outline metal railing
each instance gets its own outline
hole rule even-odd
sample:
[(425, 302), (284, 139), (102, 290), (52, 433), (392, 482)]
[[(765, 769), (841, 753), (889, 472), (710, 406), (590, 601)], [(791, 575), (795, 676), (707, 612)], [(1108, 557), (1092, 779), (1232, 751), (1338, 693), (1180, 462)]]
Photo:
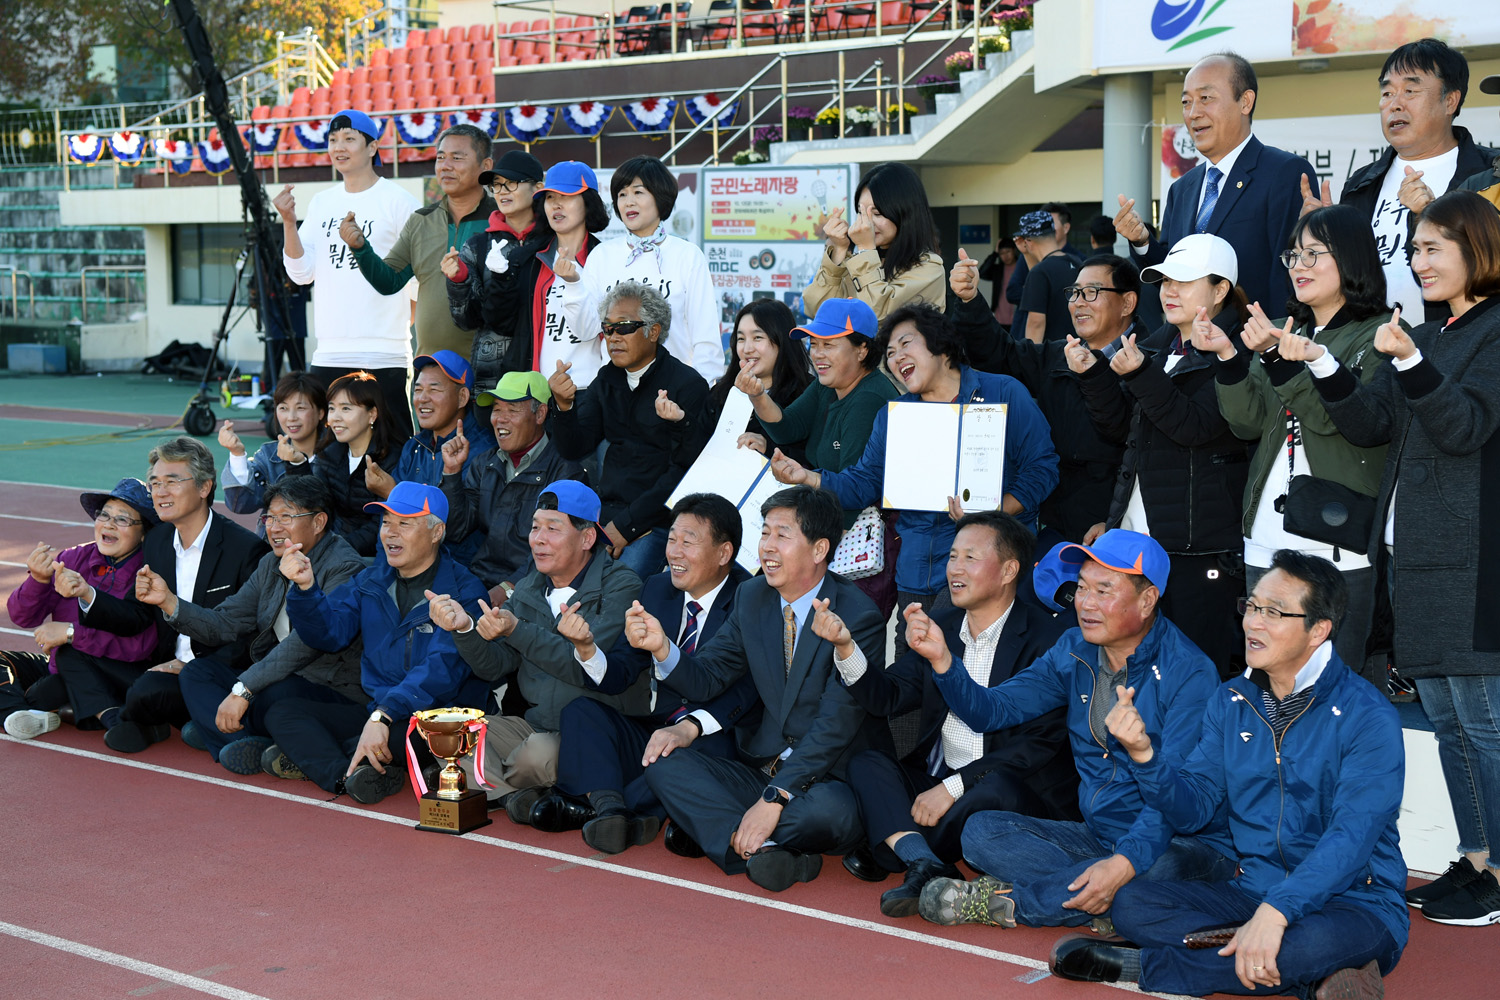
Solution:
[[(109, 296), (109, 282), (111, 272), (127, 272), (139, 275), (139, 281), (143, 283), (147, 274), (147, 267), (139, 265), (91, 265), (83, 267), (79, 273), (80, 287), (80, 318), (83, 323), (88, 323), (89, 288), (88, 281), (90, 272), (102, 272), (104, 285), (103, 298), (105, 304), (122, 301), (126, 304), (132, 304), (136, 301), (129, 297), (127, 283), (127, 296), (122, 300), (111, 300)], [(145, 300), (144, 294), (140, 300), (143, 305)]]
[(26, 277), (28, 286), (28, 318), (35, 318), (35, 279), (28, 271), (20, 269), (12, 265), (0, 265), (0, 271), (9, 271), (11, 280), (11, 286), (10, 297), (12, 318), (21, 319), (19, 311), (18, 282), (21, 277)]
[(345, 18), (343, 25), (345, 64), (352, 68), (358, 59), (366, 64), (375, 48), (394, 48), (404, 43), (406, 33), (412, 30), (424, 30), (437, 26), (436, 4), (389, 3), (357, 18)]

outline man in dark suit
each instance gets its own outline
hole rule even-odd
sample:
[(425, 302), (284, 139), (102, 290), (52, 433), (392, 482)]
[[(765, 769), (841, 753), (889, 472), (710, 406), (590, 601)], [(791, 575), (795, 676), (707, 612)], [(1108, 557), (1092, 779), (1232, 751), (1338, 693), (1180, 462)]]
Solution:
[[(221, 515), (215, 516), (211, 508), (216, 479), (214, 457), (200, 441), (185, 435), (162, 443), (150, 452), (148, 484), (160, 523), (147, 534), (142, 545), (146, 566), (182, 599), (211, 610), (242, 587), (269, 549), (265, 541)], [(248, 644), (243, 640), (208, 648), (175, 631), (158, 607), (97, 592), (84, 581), (78, 596), (84, 625), (124, 635), (133, 635), (154, 624), (158, 634), (156, 656), (161, 662), (127, 685), (122, 706), (113, 702), (118, 680), (104, 675), (96, 666), (79, 661), (64, 678), (77, 703), (100, 704), (99, 719), (106, 728), (105, 744), (118, 752), (138, 752), (170, 735), (170, 725), (183, 725), (190, 719), (177, 676), (188, 662), (207, 656), (221, 666), (241, 669), (248, 664)], [(150, 589), (149, 575), (137, 579), (137, 591)]]
[[(888, 717), (919, 710), (919, 740), (905, 759), (879, 750), (866, 750), (851, 759), (848, 779), (858, 801), (868, 840), (878, 861), (890, 870), (907, 870), (903, 884), (881, 895), (881, 912), (888, 916), (914, 916), (923, 886), (935, 876), (957, 877), (954, 865), (962, 856), (961, 834), (967, 817), (984, 810), (1002, 810), (1055, 819), (1081, 820), (1076, 801), (1078, 779), (1069, 748), (1064, 709), (1056, 709), (1024, 724), (977, 734), (951, 712), (938, 691), (928, 662), (910, 651), (885, 672), (868, 670), (859, 655), (837, 664), (853, 698), (873, 715)], [(990, 689), (1009, 679), (1049, 650), (1068, 627), (1035, 604), (1016, 602), (1017, 583), (1035, 547), (1035, 538), (1017, 519), (996, 510), (967, 514), (959, 521), (946, 572), (952, 606), (933, 613), (933, 618), (976, 680)]]
[[(733, 757), (732, 727), (759, 704), (753, 682), (746, 677), (704, 706), (678, 694), (670, 679), (656, 686), (651, 714), (631, 717), (591, 697), (576, 698), (562, 712), (556, 789), (533, 806), (531, 824), (546, 831), (581, 829), (584, 840), (596, 850), (613, 855), (652, 841), (666, 814), (643, 777), (647, 765), (688, 746), (717, 757)], [(690, 653), (713, 638), (735, 608), (735, 591), (749, 576), (735, 561), (743, 527), (739, 511), (726, 498), (713, 494), (689, 494), (675, 504), (666, 549), (668, 570), (646, 580), (639, 599), (646, 611), (675, 630), (677, 647)], [(623, 693), (651, 668), (651, 656), (631, 647), (623, 634), (607, 655), (594, 644), (591, 628), (580, 614), (568, 613), (559, 621), (558, 631), (572, 641), (590, 685), (607, 694)]]
[(1292, 293), (1289, 275), (1276, 258), (1286, 248), (1302, 206), (1301, 176), (1316, 187), (1317, 176), (1306, 159), (1262, 143), (1250, 133), (1258, 89), (1255, 71), (1246, 59), (1230, 52), (1199, 59), (1184, 79), (1181, 111), (1198, 153), (1206, 159), (1170, 186), (1161, 214), (1161, 240), (1152, 237), (1134, 208), (1134, 200), (1119, 194), (1120, 209), (1114, 220), (1116, 230), (1132, 244), (1131, 255), (1141, 268), (1161, 263), (1174, 243), (1188, 234), (1208, 232), (1222, 237), (1235, 248), (1240, 266), (1239, 283), (1252, 302), (1260, 302), (1266, 309), (1281, 309)]
[(842, 511), (831, 493), (800, 485), (777, 493), (764, 502), (759, 554), (763, 575), (740, 586), (733, 613), (712, 641), (689, 656), (668, 639), (662, 623), (637, 602), (627, 618), (625, 633), (631, 645), (655, 658), (655, 676), (688, 698), (701, 701), (717, 696), (749, 673), (763, 703), (761, 722), (739, 731), (737, 759), (721, 759), (689, 749), (663, 757), (646, 769), (646, 781), (668, 812), (727, 874), (745, 872), (754, 883), (775, 892), (817, 877), (824, 852), (846, 854), (862, 840), (853, 793), (843, 780), (850, 757), (869, 746), (890, 747), (888, 726), (868, 716), (843, 687), (834, 667), (834, 646), (818, 634), (813, 618), (831, 612), (839, 616), (872, 669), (884, 669), (885, 623), (873, 604), (851, 583), (828, 571), (827, 562), (842, 531)]

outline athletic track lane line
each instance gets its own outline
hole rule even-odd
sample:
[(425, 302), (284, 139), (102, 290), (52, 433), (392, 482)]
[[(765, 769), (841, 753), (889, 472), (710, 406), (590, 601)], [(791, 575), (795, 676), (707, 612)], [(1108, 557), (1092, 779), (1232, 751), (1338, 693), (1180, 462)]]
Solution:
[(209, 980), (101, 949), (6, 922), (0, 920), (0, 933), (76, 956), (86, 958), (133, 972), (161, 981), (227, 1000), (269, 1000), (263, 996), (220, 984)]
[[(1047, 972), (1047, 963), (1040, 960), (835, 913), (644, 870), (470, 832), (463, 839), (539, 857), (696, 892), (821, 921), (1018, 966), (1033, 972)], [(86, 750), (32, 740), (22, 741), (3, 735), (3, 742), (15, 743), (198, 782), (379, 821), (410, 827), (411, 818), (370, 811), (332, 801), (326, 801), (134, 760), (127, 760)], [(1132, 993), (1144, 993), (1133, 983), (1102, 983), (1106, 986)], [(1152, 996), (1173, 997), (1169, 994), (1145, 994)], [(1024, 978), (1034, 981), (1029, 973)]]

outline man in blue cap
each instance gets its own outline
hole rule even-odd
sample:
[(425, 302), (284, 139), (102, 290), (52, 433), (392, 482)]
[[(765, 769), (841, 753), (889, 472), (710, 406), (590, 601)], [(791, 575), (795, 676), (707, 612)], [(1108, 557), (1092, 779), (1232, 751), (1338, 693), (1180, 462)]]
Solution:
[(380, 539), (386, 558), (326, 595), (316, 583), (310, 558), (295, 544), (286, 547), (279, 569), (295, 585), (287, 590), (286, 609), (289, 622), (308, 647), (335, 653), (362, 636), (361, 680), (368, 702), (339, 704), (292, 698), (279, 701), (265, 716), (265, 726), (275, 743), (265, 754), (265, 768), (273, 774), (292, 777), (298, 771), (332, 794), (345, 793), (363, 805), (378, 802), (403, 787), (407, 770), (400, 765), (400, 744), (412, 712), (451, 705), (486, 708), (493, 702), (488, 686), (472, 676), (445, 630), (435, 629), (428, 615), (428, 598), (436, 592), (477, 615), (486, 591), (480, 582), (442, 549), (448, 505), (440, 489), (416, 482), (399, 482), (386, 499), (366, 506), (381, 513)]
[(1102, 534), (1092, 546), (1068, 545), (1047, 557), (1074, 567), (1078, 582), (1074, 603), (1078, 621), (1040, 660), (995, 688), (980, 687), (948, 649), (941, 629), (920, 612), (910, 617), (906, 642), (932, 664), (939, 692), (955, 715), (977, 733), (1020, 724), (1063, 707), (1080, 782), (1078, 800), (1083, 822), (1040, 819), (1009, 812), (982, 812), (970, 818), (962, 834), (963, 858), (984, 874), (974, 882), (938, 877), (925, 885), (919, 904), (922, 917), (939, 924), (979, 923), (995, 926), (1081, 926), (1107, 914), (1116, 891), (1133, 878), (1180, 881), (1228, 879), (1235, 871), (1222, 821), (1192, 836), (1175, 836), (1171, 824), (1146, 802), (1105, 722), (1121, 690), (1134, 689), (1134, 703), (1163, 760), (1178, 767), (1197, 744), (1204, 708), (1218, 681), (1213, 663), (1156, 610), (1168, 579), (1169, 556), (1150, 536), (1115, 528)]
[(394, 417), (398, 438), (404, 440), (412, 433), (407, 397), (411, 358), (409, 305), (404, 297), (388, 297), (377, 292), (360, 274), (353, 253), (339, 235), (341, 225), (352, 216), (376, 253), (388, 254), (420, 202), (397, 183), (377, 176), (374, 168), (379, 162), (378, 142), (383, 128), (362, 111), (347, 108), (331, 118), (327, 135), (329, 159), (344, 183), (318, 192), (307, 204), (300, 228), (293, 185), (287, 183), (272, 202), (283, 219), (284, 246), (283, 262), (289, 277), (300, 285), (318, 284), (313, 310), (317, 347), (310, 361), (311, 371), (325, 386), (342, 376), (362, 369), (376, 376), (388, 404), (384, 411)]
[(597, 494), (579, 481), (559, 480), (543, 488), (532, 517), (529, 541), (533, 567), (517, 584), (502, 608), (480, 601), (482, 616), (441, 590), (431, 598), (430, 620), (451, 633), (460, 653), (476, 675), (492, 687), (508, 683), (503, 711), (489, 717), (483, 758), (492, 808), (503, 804), (512, 822), (529, 824), (533, 807), (556, 781), (562, 710), (577, 697), (593, 697), (626, 715), (647, 715), (651, 704), (650, 676), (644, 672), (619, 695), (605, 696), (593, 685), (570, 640), (557, 632), (562, 617), (581, 616), (599, 645), (611, 647), (623, 631), (626, 613), (641, 592), (641, 579), (610, 556), (599, 523), (601, 501)]
[(447, 526), (449, 545), (471, 545), (475, 553), (468, 566), (490, 589), (492, 605), (504, 603), (525, 571), (531, 558), (528, 538), (538, 497), (546, 484), (560, 480), (584, 480), (581, 464), (561, 457), (545, 431), (552, 396), (546, 378), (539, 372), (508, 372), (491, 388), (478, 393), (477, 403), (490, 411), (489, 447), (478, 460), (470, 460), (469, 448), (481, 439), (458, 433), (443, 446), (443, 473), (440, 485), (451, 506)]

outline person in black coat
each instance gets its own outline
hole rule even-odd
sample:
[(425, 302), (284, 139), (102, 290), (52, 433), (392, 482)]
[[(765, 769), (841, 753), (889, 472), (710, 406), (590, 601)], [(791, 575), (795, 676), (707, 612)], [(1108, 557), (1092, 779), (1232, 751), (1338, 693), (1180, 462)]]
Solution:
[(569, 373), (561, 367), (548, 378), (554, 404), (548, 430), (561, 456), (578, 462), (593, 454), (602, 442), (610, 442), (598, 476), (604, 529), (612, 555), (644, 579), (661, 570), (670, 517), (665, 503), (699, 453), (713, 427), (702, 417), (709, 386), (695, 370), (672, 355), (661, 343), (670, 326), (670, 306), (655, 290), (635, 282), (621, 282), (608, 291), (600, 310), (611, 364), (600, 370), (591, 387), (581, 395)]
[[(1020, 726), (977, 734), (952, 715), (933, 681), (929, 663), (910, 650), (886, 671), (871, 670), (858, 658), (836, 664), (851, 696), (873, 715), (888, 717), (919, 711), (919, 738), (913, 750), (900, 760), (887, 751), (868, 749), (850, 760), (849, 777), (876, 860), (889, 870), (907, 870), (903, 885), (881, 895), (881, 912), (890, 917), (916, 914), (922, 887), (935, 876), (957, 877), (954, 863), (962, 857), (961, 833), (968, 817), (980, 811), (1000, 810), (1053, 819), (1080, 820), (1076, 799), (1078, 778), (1069, 749), (1064, 712), (1060, 709)], [(1035, 547), (1035, 538), (1017, 519), (995, 510), (968, 514), (959, 521), (947, 572), (952, 605), (932, 613), (955, 657), (961, 658), (970, 675), (992, 688), (1015, 675), (1051, 648), (1069, 625), (1033, 604), (1016, 600), (1018, 583)]]
[(1236, 280), (1239, 269), (1233, 247), (1212, 234), (1194, 234), (1181, 239), (1163, 263), (1144, 270), (1142, 280), (1160, 283), (1167, 324), (1138, 344), (1131, 337), (1109, 361), (1075, 344), (1068, 356), (1099, 436), (1126, 449), (1107, 518), (1091, 527), (1083, 542), (1090, 544), (1107, 529), (1122, 528), (1152, 535), (1170, 555), (1174, 587), (1161, 603), (1164, 614), (1213, 660), (1223, 680), (1240, 673), (1244, 666), (1243, 634), (1236, 601), (1246, 593), (1241, 530), (1243, 492), (1249, 469), (1249, 445), (1234, 435), (1218, 407), (1212, 358), (1193, 345), (1194, 324), (1216, 325), (1234, 339), (1249, 312)]
[[(105, 744), (118, 752), (138, 752), (170, 735), (170, 726), (184, 726), (190, 719), (177, 677), (185, 665), (203, 656), (220, 665), (242, 670), (249, 663), (247, 639), (205, 649), (178, 633), (155, 606), (98, 592), (75, 572), (57, 587), (64, 597), (78, 597), (85, 626), (130, 636), (154, 625), (157, 631), (156, 666), (133, 678), (110, 676), (101, 660), (77, 658), (58, 664), (77, 712), (97, 716), (106, 729)], [(265, 541), (210, 508), (217, 477), (213, 457), (200, 440), (180, 436), (151, 449), (148, 485), (160, 523), (147, 533), (142, 545), (145, 563), (172, 591), (202, 607), (213, 608), (244, 586), (269, 548)], [(183, 573), (194, 570), (190, 582)]]

